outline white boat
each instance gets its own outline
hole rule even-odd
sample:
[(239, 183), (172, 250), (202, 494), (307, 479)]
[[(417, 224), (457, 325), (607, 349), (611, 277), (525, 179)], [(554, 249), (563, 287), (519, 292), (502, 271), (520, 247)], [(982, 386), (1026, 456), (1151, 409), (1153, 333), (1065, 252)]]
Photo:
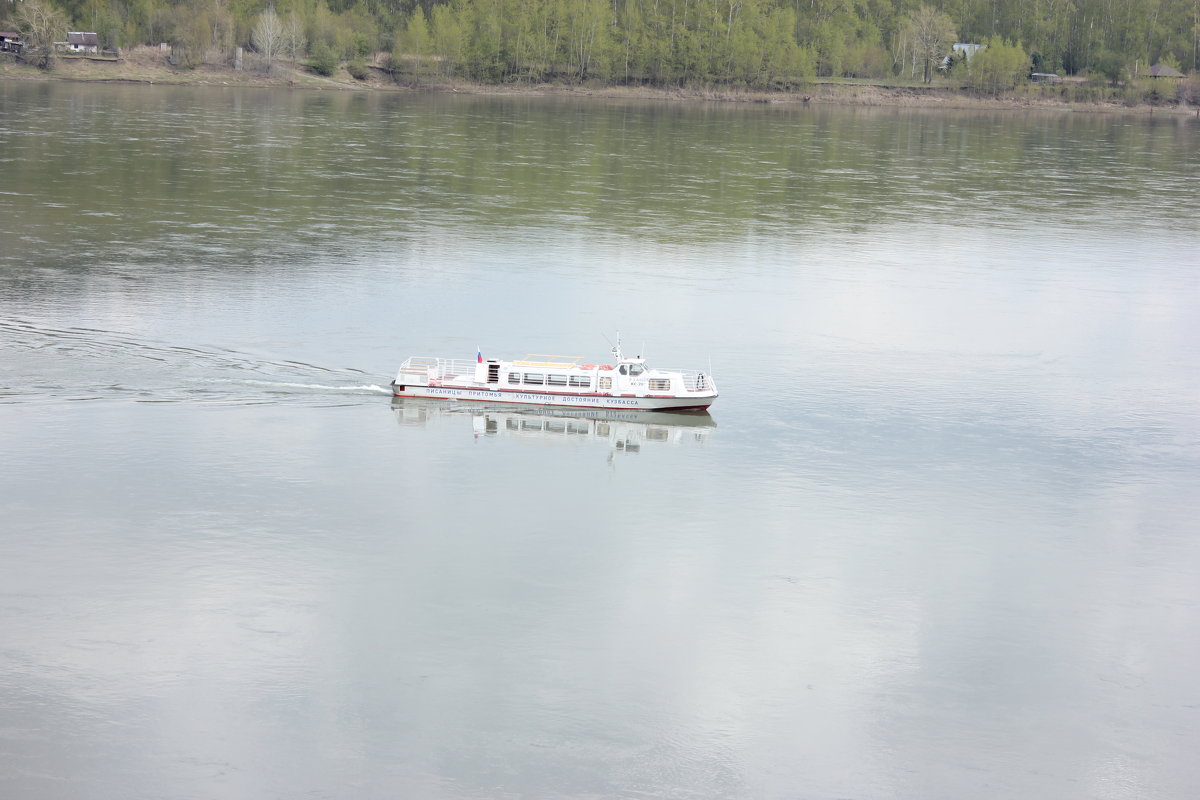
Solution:
[(583, 358), (534, 354), (513, 361), (485, 360), (479, 352), (476, 360), (412, 357), (403, 362), (392, 385), (393, 396), (562, 407), (659, 411), (703, 410), (711, 406), (719, 395), (713, 377), (700, 371), (650, 368), (643, 357), (623, 357), (619, 344), (613, 348), (614, 364), (584, 363)]

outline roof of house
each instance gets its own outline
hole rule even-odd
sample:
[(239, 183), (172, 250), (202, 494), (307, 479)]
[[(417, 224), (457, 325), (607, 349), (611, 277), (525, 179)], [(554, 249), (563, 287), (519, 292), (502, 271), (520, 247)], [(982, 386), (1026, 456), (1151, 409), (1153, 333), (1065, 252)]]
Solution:
[(83, 45), (98, 46), (99, 42), (97, 33), (93, 32), (68, 32), (67, 39), (68, 44), (77, 45)]
[(16, 32), (0, 31), (0, 38), (13, 39), (19, 38), (20, 34)]
[(1182, 73), (1175, 69), (1167, 65), (1161, 64), (1155, 64), (1149, 68), (1149, 74), (1153, 77), (1182, 77)]

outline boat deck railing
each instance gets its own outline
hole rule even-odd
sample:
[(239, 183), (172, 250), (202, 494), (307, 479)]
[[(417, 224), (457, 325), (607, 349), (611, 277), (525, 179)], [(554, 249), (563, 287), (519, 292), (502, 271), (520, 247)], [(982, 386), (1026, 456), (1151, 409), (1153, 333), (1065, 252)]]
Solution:
[(419, 375), (431, 380), (443, 381), (458, 377), (463, 378), (474, 379), (476, 361), (468, 359), (448, 359), (429, 357), (411, 357), (402, 364), (399, 371), (401, 375), (408, 374)]
[(691, 392), (704, 391), (716, 391), (716, 386), (712, 376), (701, 371), (691, 370), (667, 370), (681, 375), (683, 382), (684, 389)]

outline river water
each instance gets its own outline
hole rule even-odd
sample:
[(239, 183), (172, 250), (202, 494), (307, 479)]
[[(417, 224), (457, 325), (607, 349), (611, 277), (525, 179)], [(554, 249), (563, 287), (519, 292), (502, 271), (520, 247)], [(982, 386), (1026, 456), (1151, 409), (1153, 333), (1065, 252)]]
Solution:
[[(0, 790), (5, 798), (1191, 798), (1200, 781), (1200, 373), (1200, 125), (1190, 118), (639, 103), (583, 99), (334, 93), (8, 83), (0, 83)], [(603, 358), (617, 335), (653, 364), (711, 371), (723, 391), (710, 416), (575, 418), (390, 399), (389, 376), (407, 355), (514, 357), (533, 351)]]

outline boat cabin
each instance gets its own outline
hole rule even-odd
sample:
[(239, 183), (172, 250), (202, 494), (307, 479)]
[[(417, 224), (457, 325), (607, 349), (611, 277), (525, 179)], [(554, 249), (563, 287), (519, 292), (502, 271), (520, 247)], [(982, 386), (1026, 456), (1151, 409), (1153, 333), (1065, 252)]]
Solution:
[(616, 364), (601, 364), (581, 363), (582, 358), (533, 354), (510, 362), (491, 360), (478, 363), (474, 381), (506, 389), (525, 388), (533, 392), (602, 393), (641, 395), (661, 393), (668, 394), (689, 389), (693, 391), (703, 387), (703, 376), (689, 381), (682, 373), (655, 370), (647, 366), (644, 359), (639, 357), (618, 357)]

